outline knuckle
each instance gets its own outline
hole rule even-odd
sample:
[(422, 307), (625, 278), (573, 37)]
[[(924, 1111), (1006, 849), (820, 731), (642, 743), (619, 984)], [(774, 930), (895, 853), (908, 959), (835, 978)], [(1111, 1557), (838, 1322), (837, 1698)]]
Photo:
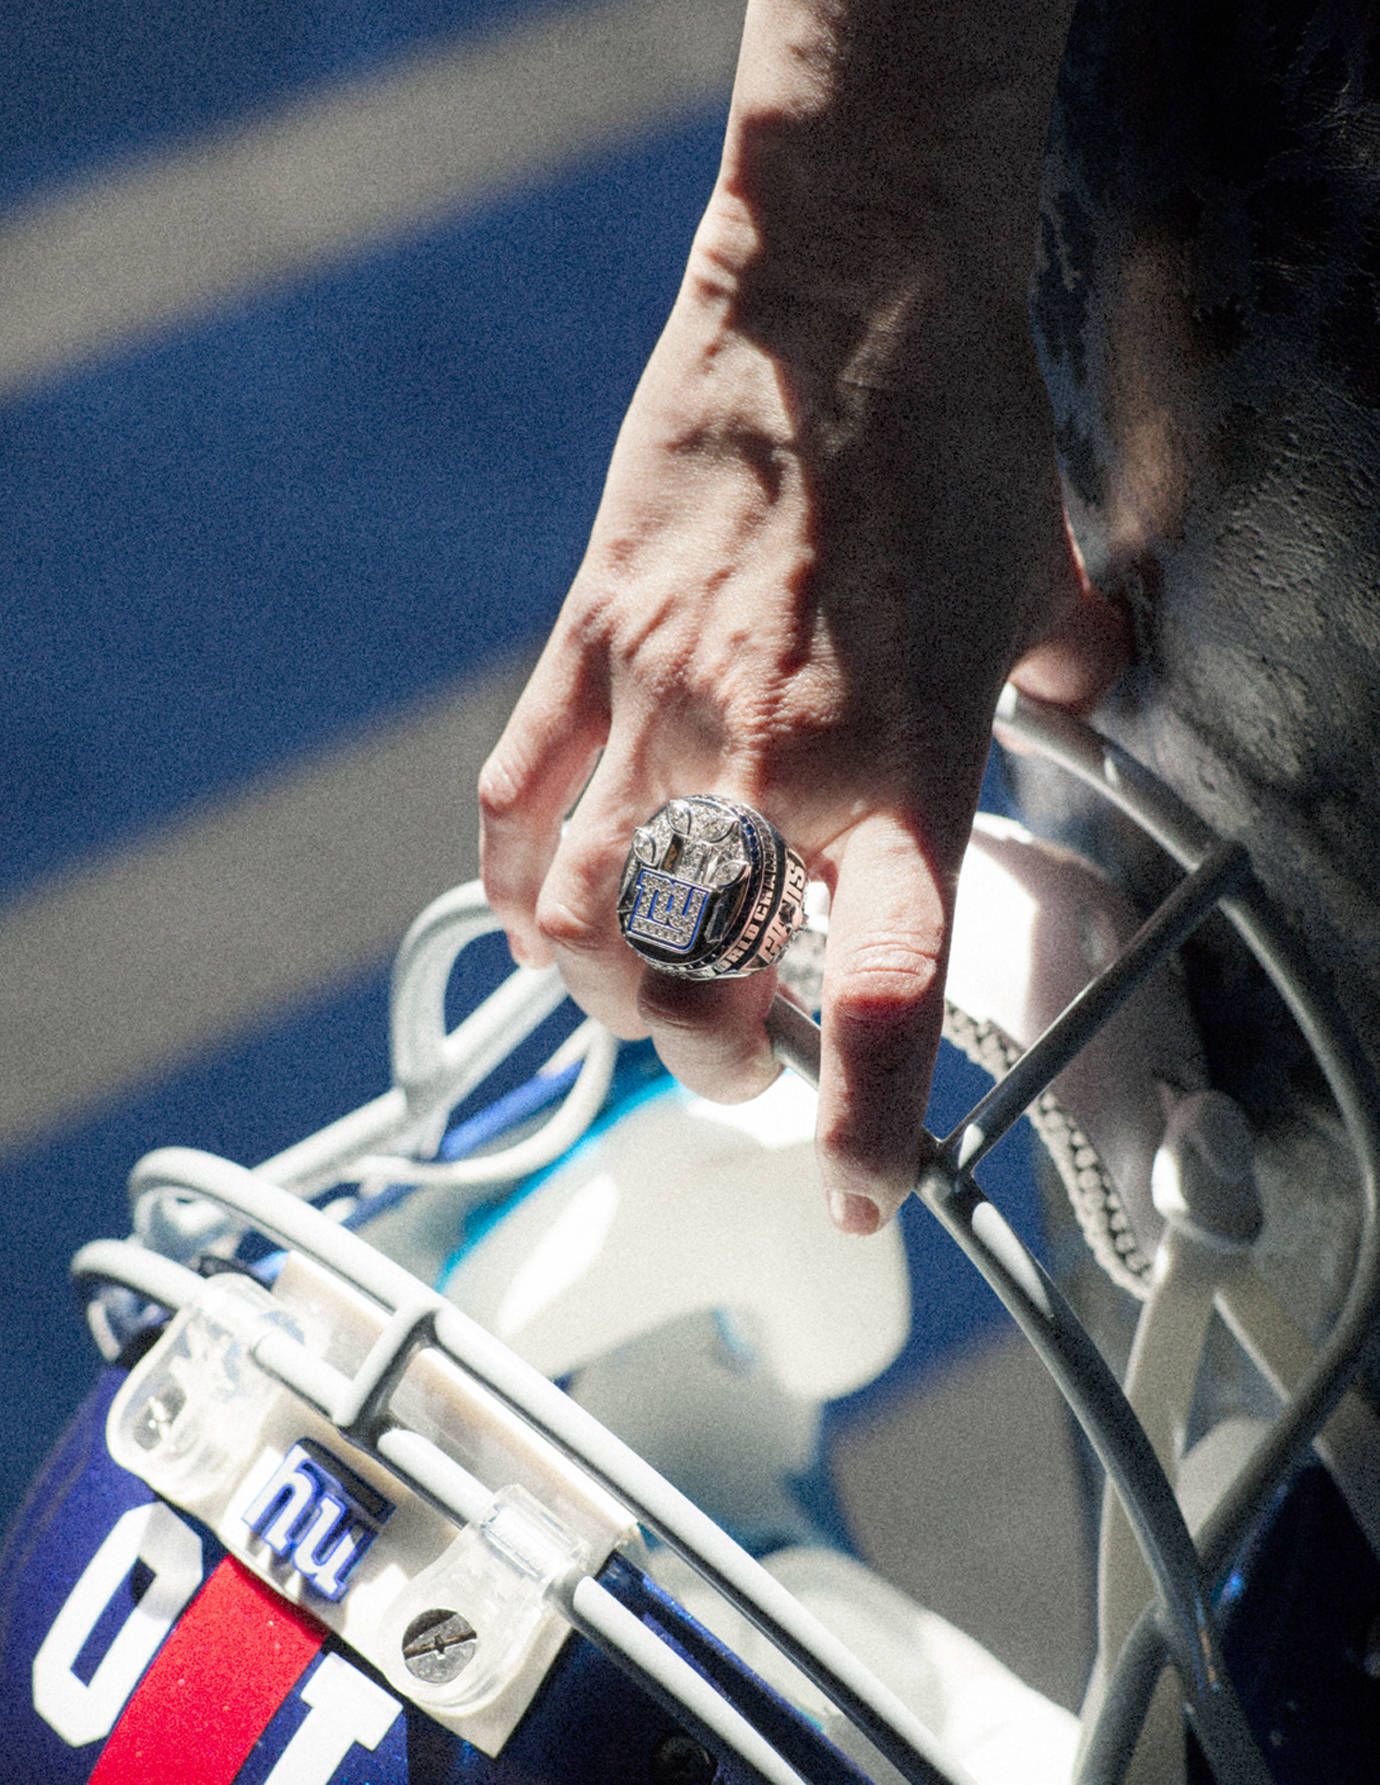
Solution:
[(491, 824), (502, 824), (521, 813), (524, 791), (521, 780), (510, 768), (507, 758), (495, 751), (487, 760), (480, 772), (477, 787), (477, 802), (482, 819)]
[(816, 1135), (816, 1150), (840, 1171), (870, 1178), (885, 1164), (885, 1150), (877, 1138), (869, 1135), (852, 1116), (840, 1113), (821, 1122)]
[(638, 1011), (650, 1028), (666, 1067), (692, 1089), (719, 1102), (737, 1103), (759, 1094), (779, 1073), (762, 1023), (747, 1009), (741, 1008), (728, 986), (687, 982), (649, 971), (643, 975), (638, 994)]
[(534, 890), (525, 877), (492, 858), (486, 858), (481, 865), (481, 881), (488, 904), (495, 913), (509, 919), (530, 915)]
[(852, 948), (841, 962), (832, 965), (829, 1005), (835, 1022), (847, 1027), (893, 1027), (910, 1024), (927, 1002), (939, 972), (939, 950), (914, 935), (873, 936)]
[(822, 1111), (816, 1134), (816, 1151), (832, 1178), (852, 1181), (862, 1194), (902, 1197), (911, 1184), (919, 1164), (920, 1104), (911, 1109), (904, 1101), (879, 1112), (873, 1099), (866, 1102), (845, 1100), (827, 1114)]
[(579, 571), (559, 614), (553, 632), (562, 650), (589, 664), (599, 660), (609, 649), (618, 609), (617, 594), (618, 572), (626, 558), (616, 543), (608, 554), (607, 568), (593, 555)]
[(638, 1009), (645, 1021), (658, 1031), (677, 1037), (695, 1037), (705, 1032), (714, 1022), (714, 1013), (704, 1003), (685, 996), (683, 988), (664, 975), (649, 972), (644, 975), (638, 994)]
[(537, 902), (535, 917), (537, 930), (546, 943), (553, 948), (581, 955), (593, 955), (601, 951), (608, 942), (607, 925), (564, 901), (544, 894)]

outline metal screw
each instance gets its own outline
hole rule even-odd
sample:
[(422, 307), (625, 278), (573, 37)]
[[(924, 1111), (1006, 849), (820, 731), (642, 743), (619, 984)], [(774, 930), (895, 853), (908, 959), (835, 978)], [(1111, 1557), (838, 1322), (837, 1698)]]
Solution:
[(718, 1775), (715, 1760), (702, 1745), (682, 1733), (676, 1733), (667, 1737), (657, 1748), (652, 1759), (651, 1776), (656, 1785), (711, 1785)]
[(152, 1450), (167, 1441), (174, 1423), (185, 1405), (186, 1393), (175, 1383), (167, 1382), (152, 1394), (139, 1413), (133, 1432), (136, 1441), (144, 1450)]
[(402, 1649), (405, 1665), (414, 1676), (428, 1684), (441, 1684), (454, 1680), (473, 1658), (477, 1643), (476, 1631), (461, 1614), (445, 1608), (432, 1608), (420, 1614), (410, 1622), (403, 1636)]

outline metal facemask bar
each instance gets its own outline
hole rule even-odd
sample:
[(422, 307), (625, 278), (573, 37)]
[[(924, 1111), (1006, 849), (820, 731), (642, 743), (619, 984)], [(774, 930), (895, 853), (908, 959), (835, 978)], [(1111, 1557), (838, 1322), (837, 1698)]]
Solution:
[[(1077, 723), (1006, 693), (997, 730), (1060, 763), (1131, 815), (1189, 874), (1125, 949), (942, 1142), (928, 1137), (916, 1190), (992, 1284), (1047, 1365), (1105, 1465), (1151, 1573), (1155, 1594), (1121, 1655), (1080, 1765), (1080, 1780), (1116, 1780), (1132, 1751), (1156, 1680), (1167, 1658), (1180, 1674), (1195, 1729), (1219, 1781), (1269, 1781), (1221, 1661), (1209, 1599), (1277, 1488), (1337, 1404), (1358, 1364), (1361, 1341), (1380, 1308), (1375, 1106), (1368, 1070), (1344, 1022), (1316, 986), (1254, 886), (1242, 851), (1219, 846), (1197, 819), (1132, 761)], [(972, 1179), (972, 1168), (1128, 996), (1220, 904), (1276, 984), (1322, 1065), (1358, 1156), (1365, 1203), (1355, 1276), (1331, 1337), (1209, 1522), (1197, 1553), (1147, 1434), (1073, 1311)], [(438, 901), (414, 925), (398, 956), (392, 1004), (394, 1089), (253, 1171), (179, 1148), (149, 1155), (132, 1174), (138, 1225), (148, 1244), (101, 1241), (79, 1253), (73, 1269), (88, 1280), (122, 1283), (164, 1306), (180, 1306), (202, 1282), (174, 1260), (226, 1245), (246, 1223), (318, 1262), (366, 1295), (388, 1315), (381, 1337), (351, 1380), (279, 1332), (263, 1340), (261, 1363), (459, 1523), (474, 1515), (476, 1487), (435, 1445), (389, 1421), (389, 1400), (420, 1346), (443, 1351), (619, 1500), (771, 1638), (909, 1780), (963, 1780), (909, 1711), (712, 1521), (560, 1391), (435, 1292), (300, 1197), (433, 1151), (447, 1114), (562, 998), (554, 972), (518, 972), (451, 1034), (444, 1030), (444, 990), (457, 953), (492, 924), (477, 888), (462, 888)], [(587, 1575), (560, 1588), (569, 1621), (652, 1683), (688, 1719), (775, 1780), (796, 1776), (697, 1676), (671, 1667), (641, 1625), (631, 1631), (600, 1586)], [(780, 1057), (813, 1082), (818, 1078), (819, 1031), (798, 1008), (777, 1000), (769, 1024)], [(608, 1059), (590, 1042), (565, 1125), (548, 1139), (554, 1157), (593, 1096)], [(533, 1171), (540, 1161), (529, 1146), (519, 1164)]]
[[(472, 939), (496, 926), (477, 886), (458, 888), (425, 911), (402, 945), (395, 970), (392, 1015), (394, 1088), (254, 1171), (191, 1149), (162, 1149), (137, 1164), (130, 1185), (139, 1240), (94, 1242), (76, 1255), (73, 1274), (89, 1283), (116, 1283), (174, 1310), (205, 1294), (205, 1281), (179, 1261), (208, 1251), (228, 1252), (247, 1226), (277, 1241), (368, 1297), (386, 1318), (378, 1339), (353, 1377), (331, 1367), (275, 1322), (251, 1341), (252, 1363), (286, 1385), (455, 1525), (468, 1525), (488, 1501), (493, 1484), (479, 1483), (433, 1442), (390, 1418), (393, 1397), (428, 1347), (445, 1355), (604, 1488), (762, 1630), (907, 1780), (923, 1785), (968, 1785), (967, 1773), (943, 1753), (919, 1719), (807, 1610), (686, 1497), (514, 1352), (368, 1242), (303, 1200), (307, 1192), (416, 1164), (379, 1156), (381, 1149), (431, 1151), (448, 1112), (563, 1000), (556, 974), (518, 972), (449, 1035), (444, 1028), (444, 991), (457, 955)], [(687, 1725), (779, 1785), (808, 1785), (743, 1715), (587, 1573), (576, 1570), (550, 1581), (550, 1601), (571, 1624), (668, 1704)], [(524, 1170), (537, 1170), (542, 1162), (524, 1142)], [(553, 1158), (575, 1138), (568, 1134), (548, 1144)], [(602, 1053), (598, 1042), (589, 1048), (584, 1075)]]
[[(254, 1172), (194, 1149), (168, 1148), (146, 1156), (131, 1175), (132, 1196), (188, 1195), (204, 1200), (329, 1271), (366, 1296), (389, 1316), (378, 1340), (352, 1378), (325, 1364), (294, 1337), (275, 1326), (252, 1343), (253, 1361), (302, 1396), (350, 1442), (377, 1457), (414, 1490), (461, 1525), (471, 1521), (490, 1494), (430, 1440), (389, 1421), (390, 1404), (420, 1348), (431, 1346), (452, 1360), (607, 1490), (760, 1627), (903, 1774), (921, 1785), (962, 1785), (963, 1771), (943, 1761), (936, 1743), (912, 1713), (717, 1525), (572, 1400), (457, 1308), (361, 1238)], [(572, 1625), (671, 1699), (678, 1715), (748, 1761), (766, 1779), (801, 1785), (794, 1770), (690, 1668), (631, 1619), (591, 1575), (552, 1581), (557, 1602)], [(77, 1277), (123, 1283), (167, 1305), (182, 1305), (205, 1287), (196, 1274), (127, 1242), (102, 1241), (82, 1249), (72, 1266)]]
[[(1094, 1725), (1085, 1735), (1078, 1776), (1081, 1785), (1114, 1785), (1123, 1777), (1166, 1657), (1180, 1674), (1197, 1733), (1219, 1780), (1270, 1776), (1257, 1754), (1238, 1745), (1239, 1713), (1227, 1698), (1209, 1615), (1199, 1627), (1199, 1611), (1223, 1587), (1241, 1551), (1278, 1491), (1343, 1399), (1380, 1308), (1380, 1223), (1377, 1219), (1380, 1101), (1371, 1070), (1345, 1019), (1241, 863), (1180, 800), (1122, 751), (1070, 717), (1040, 707), (1007, 688), (997, 711), (997, 735), (1051, 759), (1130, 817), (1189, 874), (1124, 953), (1066, 1012), (944, 1144), (938, 1162), (923, 1174), (920, 1192), (991, 1281), (1045, 1362), (1103, 1461), (1155, 1580), (1157, 1602), (1143, 1611), (1115, 1664)], [(1151, 1520), (1168, 1490), (1161, 1467), (1142, 1467), (1149, 1442), (1119, 1388), (1109, 1393), (1105, 1367), (1083, 1355), (1086, 1333), (1070, 1330), (1046, 1280), (1025, 1275), (1033, 1261), (1021, 1258), (1012, 1272), (1012, 1237), (978, 1231), (985, 1204), (965, 1170), (1011, 1120), (1014, 1106), (1045, 1080), (1046, 1057), (1058, 1067), (1088, 1034), (1087, 1011), (1099, 1022), (1164, 955), (1180, 927), (1198, 924), (1217, 903), (1277, 989), (1324, 1073), (1356, 1157), (1361, 1206), (1355, 1268), (1339, 1314), (1325, 1344), (1301, 1371), (1276, 1420), (1214, 1508), (1199, 1536), (1197, 1555), (1181, 1546), (1186, 1532), (1167, 1533), (1173, 1546), (1160, 1553)], [(1215, 1712), (1227, 1701), (1226, 1748), (1219, 1747)], [(1189, 1629), (1201, 1630), (1205, 1646), (1196, 1650)], [(1234, 1309), (1218, 1296), (1230, 1325)]]

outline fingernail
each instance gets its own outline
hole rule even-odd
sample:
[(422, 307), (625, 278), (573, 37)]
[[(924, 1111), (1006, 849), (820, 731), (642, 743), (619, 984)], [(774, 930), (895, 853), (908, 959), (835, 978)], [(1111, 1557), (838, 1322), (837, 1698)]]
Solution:
[(848, 1234), (867, 1235), (876, 1231), (881, 1223), (881, 1211), (870, 1197), (834, 1189), (828, 1196), (828, 1206), (831, 1219), (840, 1230)]

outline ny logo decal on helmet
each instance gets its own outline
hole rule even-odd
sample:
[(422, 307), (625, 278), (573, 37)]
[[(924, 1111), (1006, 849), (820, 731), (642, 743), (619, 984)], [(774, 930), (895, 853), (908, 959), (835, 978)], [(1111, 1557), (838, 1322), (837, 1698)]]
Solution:
[(392, 1513), (392, 1505), (319, 1446), (305, 1439), (293, 1445), (243, 1515), (244, 1522), (278, 1557), (288, 1557), (312, 1590), (329, 1601), (338, 1601), (347, 1589), (351, 1573)]

